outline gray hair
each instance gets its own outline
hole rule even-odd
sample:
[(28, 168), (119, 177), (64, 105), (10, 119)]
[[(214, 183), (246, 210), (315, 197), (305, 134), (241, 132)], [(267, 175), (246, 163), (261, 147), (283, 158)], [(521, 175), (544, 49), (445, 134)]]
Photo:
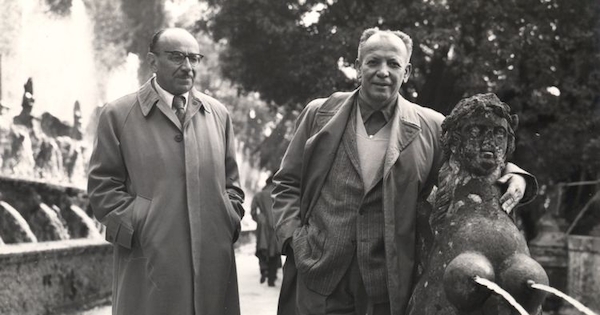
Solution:
[(361, 52), (365, 42), (372, 36), (378, 33), (383, 33), (392, 34), (396, 36), (402, 40), (406, 47), (408, 55), (407, 58), (407, 62), (409, 62), (412, 54), (413, 44), (411, 37), (405, 33), (401, 31), (395, 30), (397, 31), (387, 30), (380, 30), (375, 27), (364, 30), (360, 38), (359, 42), (358, 51), (358, 55), (357, 59), (361, 62), (362, 58)]

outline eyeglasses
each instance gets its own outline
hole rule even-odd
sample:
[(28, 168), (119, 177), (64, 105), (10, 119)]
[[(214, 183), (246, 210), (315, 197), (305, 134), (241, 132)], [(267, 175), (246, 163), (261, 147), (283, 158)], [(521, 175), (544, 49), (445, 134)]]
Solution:
[(186, 57), (189, 61), (191, 66), (194, 67), (198, 65), (199, 63), (204, 57), (202, 54), (194, 53), (186, 53), (188, 54), (178, 51), (163, 51), (168, 54), (168, 60), (178, 65), (184, 64)]

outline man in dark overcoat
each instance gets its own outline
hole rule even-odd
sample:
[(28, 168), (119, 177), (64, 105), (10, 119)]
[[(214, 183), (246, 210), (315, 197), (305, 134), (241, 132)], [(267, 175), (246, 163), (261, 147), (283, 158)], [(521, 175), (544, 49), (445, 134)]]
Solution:
[[(415, 281), (416, 262), (417, 222), (417, 204), (427, 198), (436, 182), (444, 154), (440, 142), (442, 114), (410, 102), (399, 93), (401, 85), (408, 80), (411, 68), (412, 39), (401, 31), (367, 29), (361, 36), (355, 65), (361, 86), (353, 92), (339, 93), (309, 103), (298, 118), (296, 131), (283, 158), (280, 169), (274, 176), (274, 214), (279, 247), (286, 257), (278, 314), (336, 314), (403, 315)], [(499, 181), (508, 185), (500, 201), (506, 211), (510, 211), (523, 197), (526, 186), (533, 196), (537, 188), (534, 178), (511, 163)]]

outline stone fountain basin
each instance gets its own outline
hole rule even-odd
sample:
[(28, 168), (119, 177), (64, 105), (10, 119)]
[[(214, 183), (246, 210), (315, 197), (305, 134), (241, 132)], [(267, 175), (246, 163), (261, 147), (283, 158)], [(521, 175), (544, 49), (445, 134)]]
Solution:
[[(83, 212), (87, 207), (87, 198), (84, 189), (30, 179), (23, 179), (0, 176), (0, 210), (4, 210), (0, 225), (5, 242), (0, 244), (0, 314), (69, 314), (101, 304), (109, 304), (112, 288), (112, 261), (113, 245), (106, 242), (94, 225), (91, 217)], [(28, 235), (36, 234), (33, 240), (20, 241), (14, 236), (17, 231), (29, 231)], [(48, 233), (50, 224), (63, 231), (67, 238), (57, 238)], [(46, 221), (40, 219), (44, 218), (43, 214), (54, 213), (55, 216), (62, 213), (65, 225), (62, 220)], [(20, 224), (9, 225), (9, 221)], [(77, 212), (72, 211), (74, 207), (78, 208)], [(76, 212), (80, 216), (73, 216)]]
[(103, 304), (109, 303), (112, 289), (112, 258), (113, 246), (105, 241), (96, 239), (76, 239), (54, 242), (28, 243), (0, 246), (0, 314), (63, 314)]

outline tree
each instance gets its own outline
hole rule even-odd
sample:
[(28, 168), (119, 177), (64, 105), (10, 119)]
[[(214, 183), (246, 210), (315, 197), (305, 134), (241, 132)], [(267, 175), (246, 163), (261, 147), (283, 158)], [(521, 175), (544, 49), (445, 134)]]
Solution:
[[(267, 136), (277, 133), (276, 126), (278, 122), (282, 121), (283, 115), (279, 114), (275, 107), (269, 106), (254, 93), (243, 94), (239, 93), (239, 88), (229, 80), (223, 78), (221, 74), (221, 64), (217, 58), (224, 48), (224, 44), (213, 42), (209, 36), (201, 32), (195, 35), (200, 45), (202, 54), (205, 56), (197, 69), (196, 87), (203, 92), (214, 97), (226, 105), (231, 115), (237, 142), (237, 147), (242, 159), (237, 159), (242, 174), (243, 186), (247, 192), (255, 192), (262, 188), (264, 182), (260, 179), (261, 171), (271, 172), (279, 168), (279, 158), (284, 152), (276, 152), (278, 143), (268, 143), (264, 141), (272, 141), (273, 137)], [(257, 151), (259, 147), (272, 148), (264, 151)], [(186, 25), (176, 25), (184, 27)]]
[[(265, 101), (290, 111), (301, 109), (311, 98), (328, 96), (332, 91), (353, 89), (357, 85), (339, 70), (338, 63), (349, 66), (353, 63), (360, 34), (364, 28), (401, 29), (414, 39), (413, 68), (411, 79), (402, 88), (403, 95), (410, 100), (447, 114), (460, 99), (475, 93), (494, 92), (520, 116), (517, 149), (513, 161), (534, 173), (543, 186), (566, 181), (595, 178), (598, 174), (584, 158), (584, 150), (600, 133), (600, 3), (595, 0), (572, 1), (564, 0), (485, 0), (405, 0), (400, 2), (391, 0), (307, 0), (303, 1), (277, 0), (208, 0), (213, 13), (196, 25), (208, 30), (214, 39), (226, 42), (226, 48), (220, 56), (224, 76), (241, 85), (244, 92), (258, 92)], [(538, 198), (537, 207), (542, 207), (545, 198)], [(309, 22), (308, 17), (319, 16), (314, 23)]]
[(303, 14), (307, 11), (308, 5), (299, 5), (291, 1), (274, 1), (260, 0), (254, 1), (235, 0), (231, 1), (208, 1), (214, 5), (219, 5), (217, 14), (207, 19), (208, 22), (203, 25), (209, 29), (216, 40), (225, 39), (228, 47), (221, 56), (223, 75), (241, 84), (245, 91), (258, 91), (266, 101), (294, 107), (305, 102), (309, 97), (321, 94), (325, 91), (332, 92), (338, 82), (346, 80), (337, 69), (337, 60), (342, 50), (326, 37), (314, 36), (309, 29), (297, 24)]
[[(98, 65), (108, 71), (124, 62), (128, 53), (136, 54), (143, 62), (148, 51), (148, 41), (154, 33), (165, 25), (164, 1), (160, 0), (109, 0), (101, 1), (83, 0), (94, 24), (94, 47)], [(144, 83), (150, 76), (150, 71), (146, 63), (141, 63), (138, 74), (139, 81)]]
[[(148, 50), (148, 42), (154, 33), (165, 26), (164, 0), (121, 0), (121, 4), (124, 15), (127, 17), (127, 28), (122, 31), (130, 36), (130, 43), (126, 50), (139, 56), (140, 60), (144, 60)], [(138, 74), (140, 82), (145, 82), (151, 75), (148, 64), (144, 62), (141, 65)]]

